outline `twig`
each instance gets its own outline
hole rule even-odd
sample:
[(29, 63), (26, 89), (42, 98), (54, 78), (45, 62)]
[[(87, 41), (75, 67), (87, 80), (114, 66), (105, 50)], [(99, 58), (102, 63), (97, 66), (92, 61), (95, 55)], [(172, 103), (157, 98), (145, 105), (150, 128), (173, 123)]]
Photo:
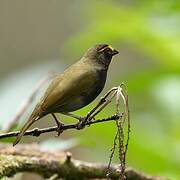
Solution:
[[(110, 102), (115, 95), (116, 97), (116, 114), (120, 114), (120, 98), (122, 98), (124, 106), (124, 116), (118, 120), (116, 122), (117, 130), (116, 134), (114, 138), (114, 142), (108, 165), (108, 171), (107, 176), (111, 175), (110, 174), (110, 168), (115, 151), (117, 143), (116, 142), (117, 138), (119, 141), (118, 143), (119, 147), (119, 162), (120, 160), (119, 169), (120, 174), (119, 176), (119, 180), (123, 180), (127, 177), (125, 176), (126, 164), (126, 156), (129, 142), (130, 134), (130, 121), (129, 112), (128, 101), (128, 97), (124, 91), (125, 86), (126, 85), (122, 84), (121, 85), (115, 88), (114, 89), (114, 93), (111, 95)], [(128, 127), (127, 134), (127, 139), (125, 144), (124, 131), (124, 125), (126, 121), (127, 120)]]
[[(89, 121), (90, 121), (98, 114), (110, 103), (114, 96), (116, 93), (117, 87), (114, 87), (112, 88), (102, 97), (101, 98), (97, 105), (88, 113), (86, 117), (79, 125), (79, 129), (80, 129)], [(114, 95), (112, 95), (111, 94), (113, 91), (115, 93), (113, 93)], [(109, 100), (108, 97), (110, 96), (110, 94), (111, 96)]]
[(114, 155), (116, 149), (116, 145), (117, 145), (116, 141), (118, 137), (118, 131), (117, 131), (115, 136), (114, 139), (113, 146), (111, 150), (111, 154), (110, 155), (108, 164), (107, 169), (107, 174), (106, 175), (108, 180), (109, 180), (109, 178), (112, 172), (111, 171), (111, 166)]
[[(110, 103), (111, 103), (112, 100), (116, 94), (116, 92), (113, 92), (108, 100), (107, 96), (105, 101), (99, 109), (100, 110), (98, 110), (95, 112), (94, 113), (92, 116), (89, 117), (92, 119), (98, 114)], [(110, 95), (110, 94), (109, 93), (109, 95)]]
[(26, 111), (31, 104), (35, 98), (40, 88), (49, 80), (54, 76), (54, 73), (50, 72), (49, 73), (49, 74), (41, 79), (35, 86), (28, 98), (22, 103), (14, 117), (7, 123), (6, 122), (7, 126), (4, 127), (4, 131), (7, 132), (11, 130), (18, 122), (19, 120)]
[(125, 94), (123, 90), (122, 93), (125, 98), (125, 104), (126, 108), (124, 109), (126, 109), (127, 119), (127, 138), (125, 146), (124, 159), (124, 164), (126, 161), (126, 156), (128, 148), (130, 136), (131, 129), (130, 114), (129, 107), (128, 94), (125, 86), (123, 85), (125, 84), (120, 85), (125, 87), (125, 92), (126, 90)]
[(124, 139), (124, 130), (123, 126), (126, 119), (127, 114), (126, 109), (126, 101), (125, 97), (123, 93), (123, 90), (120, 85), (117, 90), (116, 103), (116, 108), (118, 115), (120, 112), (120, 97), (122, 98), (124, 106), (125, 106), (124, 115), (123, 119), (121, 121), (117, 121), (116, 123), (118, 131), (118, 133), (119, 139), (118, 137), (119, 143), (119, 154), (120, 168), (119, 166), (120, 171), (120, 175), (119, 179), (122, 180), (126, 179), (125, 178), (126, 160), (125, 162), (126, 157), (125, 159), (126, 153), (125, 155)]
[[(76, 180), (83, 179), (102, 179), (106, 178), (106, 171), (107, 167), (105, 164), (89, 163), (73, 159), (72, 156), (67, 153), (60, 151), (49, 152), (42, 150), (40, 146), (36, 145), (21, 145), (14, 147), (10, 144), (0, 144), (0, 178), (5, 177), (11, 177), (19, 172), (31, 172), (36, 173), (40, 175), (45, 178), (55, 177), (67, 179), (72, 179)], [(139, 172), (131, 168), (127, 168), (125, 173), (126, 173), (127, 180), (132, 180), (136, 179), (141, 180), (163, 180), (164, 178), (149, 176)], [(119, 177), (118, 169), (118, 165), (113, 165), (111, 168), (111, 179), (117, 180)]]
[[(58, 131), (58, 127), (56, 126), (52, 127), (50, 127), (41, 129), (35, 128), (31, 130), (25, 131), (27, 132), (23, 135), (26, 136), (38, 136), (42, 134), (43, 133), (51, 132), (56, 131)], [(116, 115), (116, 114), (112, 116), (107, 118), (97, 120), (86, 122), (85, 126), (88, 126), (93, 124), (105, 122), (110, 121), (116, 120), (122, 117), (124, 115)], [(19, 133), (19, 131), (14, 132), (4, 133), (0, 134), (0, 139), (10, 137), (14, 137), (18, 135)], [(69, 124), (62, 126), (62, 130), (65, 131), (63, 130), (73, 129), (77, 129), (77, 127), (78, 123), (73, 123), (75, 124)]]

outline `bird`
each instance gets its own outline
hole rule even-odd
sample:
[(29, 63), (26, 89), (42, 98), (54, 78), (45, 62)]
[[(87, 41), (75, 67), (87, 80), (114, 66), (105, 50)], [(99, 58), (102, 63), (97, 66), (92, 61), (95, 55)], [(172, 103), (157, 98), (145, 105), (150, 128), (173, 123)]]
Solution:
[(96, 44), (85, 52), (81, 59), (70, 66), (61, 74), (56, 75), (45, 92), (43, 96), (37, 104), (31, 114), (28, 120), (22, 128), (17, 136), (15, 142), (14, 140), (13, 147), (19, 142), (26, 131), (31, 125), (46, 115), (51, 114), (53, 117), (58, 127), (62, 127), (63, 123), (59, 121), (56, 117), (55, 113), (59, 113), (76, 118), (80, 121), (83, 120), (78, 116), (70, 113), (74, 111), (82, 108), (91, 103), (101, 92), (104, 88), (107, 76), (107, 73), (112, 57), (119, 53), (119, 52), (111, 46), (107, 44)]

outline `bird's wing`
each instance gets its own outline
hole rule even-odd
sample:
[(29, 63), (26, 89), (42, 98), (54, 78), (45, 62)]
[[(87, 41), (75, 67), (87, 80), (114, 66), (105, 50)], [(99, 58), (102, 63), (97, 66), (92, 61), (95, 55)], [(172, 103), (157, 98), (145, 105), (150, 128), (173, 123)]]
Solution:
[(42, 104), (41, 106), (44, 111), (49, 113), (53, 108), (54, 110), (54, 106), (60, 106), (67, 103), (69, 100), (70, 102), (73, 97), (77, 97), (86, 92), (96, 83), (96, 73), (94, 69), (90, 66), (86, 64), (80, 63), (82, 64), (77, 64), (69, 68), (62, 74), (56, 77), (52, 82), (47, 90), (43, 99)]
[(47, 100), (45, 99), (49, 99), (48, 98), (57, 86), (58, 86), (59, 82), (60, 80), (61, 82), (62, 74), (58, 74), (60, 75), (56, 75), (52, 81), (49, 85), (45, 92), (44, 96), (43, 96), (41, 101), (43, 102)]

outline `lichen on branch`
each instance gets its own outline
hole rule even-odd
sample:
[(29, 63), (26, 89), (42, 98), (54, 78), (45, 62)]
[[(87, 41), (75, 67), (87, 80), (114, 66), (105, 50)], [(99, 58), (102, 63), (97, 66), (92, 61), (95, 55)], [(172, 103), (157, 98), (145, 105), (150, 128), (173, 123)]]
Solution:
[[(20, 145), (13, 147), (9, 144), (0, 144), (0, 178), (5, 177), (10, 177), (20, 172), (31, 172), (36, 173), (40, 175), (45, 178), (50, 178), (56, 174), (58, 178), (65, 178), (70, 180), (83, 179), (81, 180), (90, 178), (93, 179), (97, 178), (102, 179), (106, 178), (107, 165), (104, 164), (90, 163), (85, 162), (73, 159), (70, 153), (67, 153), (59, 151), (52, 152), (44, 151), (37, 145)], [(127, 180), (136, 180), (134, 179), (141, 180), (162, 180), (163, 178), (147, 176), (130, 168), (127, 168), (125, 173), (126, 173)], [(118, 165), (111, 165), (111, 179), (119, 179)]]

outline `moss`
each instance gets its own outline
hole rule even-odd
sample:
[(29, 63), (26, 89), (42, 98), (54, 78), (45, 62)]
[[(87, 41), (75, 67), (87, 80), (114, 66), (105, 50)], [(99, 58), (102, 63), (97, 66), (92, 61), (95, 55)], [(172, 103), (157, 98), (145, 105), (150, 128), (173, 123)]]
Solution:
[[(45, 178), (49, 178), (55, 174), (58, 176), (67, 180), (79, 180), (79, 179), (83, 180), (89, 178), (93, 179), (94, 178), (105, 178), (105, 175), (107, 167), (106, 167), (102, 165), (91, 164), (74, 160), (68, 159), (68, 162), (66, 158), (66, 156), (62, 157), (62, 160), (52, 160), (42, 158), (38, 157), (32, 157), (16, 155), (2, 155), (1, 153), (0, 158), (0, 178), (13, 176), (19, 172), (25, 172), (25, 171), (37, 173), (38, 174)], [(157, 178), (146, 178), (146, 176), (131, 169), (126, 172), (128, 176), (127, 176), (129, 180), (134, 179), (155, 180)], [(115, 170), (112, 174), (112, 179), (118, 179), (118, 175), (116, 171)]]

